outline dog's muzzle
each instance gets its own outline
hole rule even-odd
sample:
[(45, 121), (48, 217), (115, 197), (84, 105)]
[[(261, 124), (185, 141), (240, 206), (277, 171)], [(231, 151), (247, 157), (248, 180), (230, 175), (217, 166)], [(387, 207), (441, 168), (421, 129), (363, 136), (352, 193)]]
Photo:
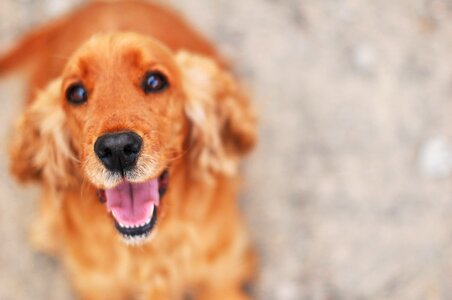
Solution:
[(112, 215), (115, 221), (115, 227), (127, 243), (137, 243), (143, 241), (149, 234), (154, 227), (157, 221), (157, 211), (161, 199), (167, 188), (168, 180), (168, 171), (165, 171), (156, 178), (149, 179), (143, 182), (131, 182), (130, 172), (133, 172), (137, 167), (137, 162), (143, 143), (142, 138), (137, 134), (133, 132), (116, 132), (112, 133), (107, 133), (99, 137), (94, 144), (94, 152), (108, 171), (115, 175), (119, 175), (123, 180), (113, 187), (98, 191), (101, 201), (106, 203), (107, 209)]

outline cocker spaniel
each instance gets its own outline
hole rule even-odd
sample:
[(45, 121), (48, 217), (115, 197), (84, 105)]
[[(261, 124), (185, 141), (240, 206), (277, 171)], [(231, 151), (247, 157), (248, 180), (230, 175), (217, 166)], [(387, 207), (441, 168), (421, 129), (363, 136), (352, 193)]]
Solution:
[(33, 225), (32, 240), (39, 249), (57, 256), (68, 272), (74, 289), (81, 299), (181, 299), (188, 294), (196, 299), (220, 300), (249, 299), (242, 289), (243, 283), (252, 278), (255, 266), (255, 256), (236, 202), (239, 179), (237, 170), (239, 159), (252, 148), (256, 139), (256, 118), (250, 103), (224, 61), (209, 43), (173, 12), (160, 6), (139, 1), (90, 3), (68, 15), (33, 31), (0, 58), (0, 75), (20, 68), (27, 73), (28, 100), (13, 135), (11, 145), (11, 171), (22, 182), (38, 182), (42, 191), (38, 217)]

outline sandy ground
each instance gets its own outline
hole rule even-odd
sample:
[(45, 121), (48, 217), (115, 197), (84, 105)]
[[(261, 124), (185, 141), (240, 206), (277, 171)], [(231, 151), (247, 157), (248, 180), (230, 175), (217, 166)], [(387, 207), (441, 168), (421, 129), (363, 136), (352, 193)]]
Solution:
[[(264, 300), (411, 299), (452, 299), (452, 117), (452, 2), (437, 0), (366, 0), (298, 0), (252, 0), (242, 1), (216, 0), (171, 0), (172, 4), (208, 35), (235, 64), (237, 72), (248, 85), (261, 112), (260, 146), (246, 164), (247, 181), (241, 203), (262, 258), (261, 275), (256, 290), (256, 298)], [(63, 273), (52, 259), (31, 250), (26, 239), (35, 206), (36, 189), (16, 186), (8, 175), (5, 143), (1, 143), (0, 176), (0, 299), (72, 299)], [(32, 26), (62, 12), (78, 1), (62, 1), (0, 0), (0, 44), (6, 46)], [(0, 82), (0, 140), (5, 141), (13, 118), (21, 102), (20, 81), (9, 79)]]

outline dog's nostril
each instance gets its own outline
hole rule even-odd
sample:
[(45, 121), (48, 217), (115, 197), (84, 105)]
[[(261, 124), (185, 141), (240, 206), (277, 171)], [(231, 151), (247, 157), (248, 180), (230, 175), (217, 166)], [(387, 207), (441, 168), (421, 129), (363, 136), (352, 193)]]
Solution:
[(101, 150), (99, 150), (97, 154), (98, 154), (99, 158), (106, 158), (112, 155), (112, 153), (111, 149), (107, 148)]
[(124, 148), (124, 153), (127, 155), (133, 154), (132, 153), (131, 145), (126, 145)]
[(104, 156), (107, 157), (111, 156), (112, 154), (112, 152), (110, 148), (106, 148), (104, 152)]
[(124, 147), (124, 152), (127, 156), (128, 155), (138, 154), (140, 150), (140, 147), (136, 144), (129, 144)]

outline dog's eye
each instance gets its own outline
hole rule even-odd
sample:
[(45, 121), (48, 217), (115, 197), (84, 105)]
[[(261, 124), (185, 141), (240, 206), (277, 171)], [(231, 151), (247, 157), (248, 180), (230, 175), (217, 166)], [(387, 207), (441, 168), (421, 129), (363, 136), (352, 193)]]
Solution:
[(151, 72), (147, 74), (146, 75), (143, 84), (143, 89), (146, 94), (153, 93), (157, 93), (167, 88), (168, 84), (166, 77), (161, 73), (159, 72)]
[(82, 84), (78, 83), (72, 85), (67, 89), (66, 93), (66, 97), (69, 102), (73, 104), (81, 104), (87, 101), (87, 92), (85, 88)]

